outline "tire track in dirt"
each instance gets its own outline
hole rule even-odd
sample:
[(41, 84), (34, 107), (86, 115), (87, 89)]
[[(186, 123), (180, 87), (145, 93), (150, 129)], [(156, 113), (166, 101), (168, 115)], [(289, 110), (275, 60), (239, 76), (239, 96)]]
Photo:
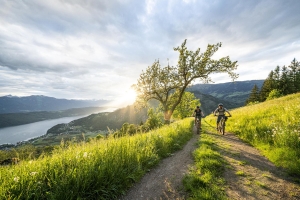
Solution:
[(241, 141), (238, 137), (231, 133), (226, 133), (225, 136), (216, 134), (212, 134), (217, 140), (217, 145), (218, 145), (220, 154), (224, 157), (229, 164), (226, 168), (224, 176), (227, 185), (226, 192), (229, 198), (229, 199), (244, 200), (277, 200), (282, 199), (286, 200), (289, 199), (293, 200), (300, 199), (300, 187), (298, 183), (293, 182), (291, 177), (282, 169), (278, 168), (266, 158), (260, 154), (258, 150), (248, 144)]

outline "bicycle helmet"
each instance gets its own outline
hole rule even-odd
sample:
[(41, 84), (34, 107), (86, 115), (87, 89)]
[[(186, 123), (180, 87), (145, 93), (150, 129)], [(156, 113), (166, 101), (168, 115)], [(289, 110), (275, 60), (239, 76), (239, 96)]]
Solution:
[(223, 106), (223, 104), (221, 103), (219, 103), (218, 106)]

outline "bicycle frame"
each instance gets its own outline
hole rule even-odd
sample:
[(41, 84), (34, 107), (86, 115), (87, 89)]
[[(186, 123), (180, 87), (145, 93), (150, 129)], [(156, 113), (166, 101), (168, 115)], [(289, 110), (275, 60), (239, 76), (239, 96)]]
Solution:
[(222, 116), (218, 124), (218, 132), (223, 135), (225, 134), (226, 119), (228, 116)]
[(196, 133), (199, 134), (200, 132), (200, 120), (197, 116), (196, 121)]

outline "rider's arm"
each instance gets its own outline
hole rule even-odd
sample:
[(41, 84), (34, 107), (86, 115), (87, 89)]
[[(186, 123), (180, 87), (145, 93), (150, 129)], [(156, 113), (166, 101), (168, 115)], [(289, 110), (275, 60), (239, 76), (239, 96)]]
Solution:
[(218, 108), (213, 112), (213, 113), (215, 116), (218, 111)]
[(230, 115), (228, 116), (232, 116), (230, 112), (226, 109), (226, 112)]

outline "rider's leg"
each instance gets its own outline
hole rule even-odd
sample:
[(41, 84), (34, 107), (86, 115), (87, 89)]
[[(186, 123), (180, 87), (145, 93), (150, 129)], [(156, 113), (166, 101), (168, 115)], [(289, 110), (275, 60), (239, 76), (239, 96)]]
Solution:
[(220, 122), (221, 116), (218, 116), (217, 118), (216, 129), (218, 129), (218, 123)]

